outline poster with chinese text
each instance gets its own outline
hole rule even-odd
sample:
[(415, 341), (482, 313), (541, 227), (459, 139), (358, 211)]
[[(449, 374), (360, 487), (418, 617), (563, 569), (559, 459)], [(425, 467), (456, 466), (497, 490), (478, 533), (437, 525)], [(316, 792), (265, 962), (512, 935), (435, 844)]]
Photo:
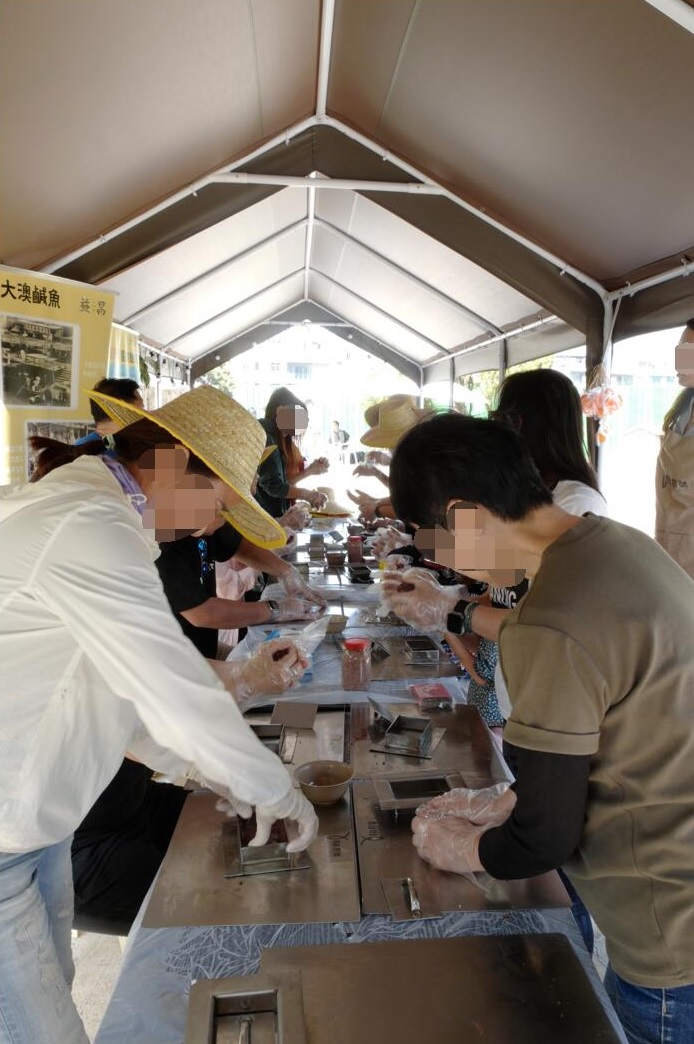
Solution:
[(86, 390), (106, 374), (113, 308), (113, 294), (89, 285), (77, 283), (41, 273), (0, 266), (0, 466), (0, 484), (25, 482), (30, 470), (27, 436), (41, 433), (69, 442), (86, 431), (92, 422)]

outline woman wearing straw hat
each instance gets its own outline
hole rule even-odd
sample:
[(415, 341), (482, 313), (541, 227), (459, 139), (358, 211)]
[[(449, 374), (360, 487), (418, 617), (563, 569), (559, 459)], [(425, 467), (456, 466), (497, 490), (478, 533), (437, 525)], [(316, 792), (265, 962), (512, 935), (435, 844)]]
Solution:
[[(150, 413), (94, 392), (99, 404), (125, 428), (104, 440), (75, 448), (39, 438), (41, 480), (10, 493), (0, 501), (0, 657), (3, 667), (0, 779), (0, 1026), (13, 1044), (86, 1044), (87, 1038), (70, 996), (72, 903), (70, 861), (71, 834), (120, 765), (126, 750), (162, 771), (205, 778), (246, 816), (255, 805), (258, 824), (255, 844), (265, 843), (273, 820), (286, 817), (299, 825), (291, 847), (301, 851), (315, 838), (316, 815), (279, 760), (259, 742), (209, 665), (182, 636), (166, 602), (153, 560), (157, 552), (152, 537), (171, 539), (207, 526), (222, 505), (231, 523), (248, 539), (267, 547), (283, 543), (283, 531), (258, 506), (249, 490), (265, 444), (264, 430), (242, 407), (214, 388), (203, 386)], [(234, 679), (234, 691), (246, 696), (264, 686), (268, 672), (277, 685), (296, 681), (306, 665), (287, 642), (264, 646), (260, 659), (248, 660)], [(117, 458), (102, 456), (106, 443)]]
[[(369, 428), (361, 438), (361, 443), (371, 448), (392, 450), (407, 431), (426, 417), (430, 416), (432, 411), (417, 407), (414, 396), (403, 394), (395, 394), (367, 408), (363, 416)], [(361, 517), (367, 520), (382, 518), (395, 518), (389, 497), (377, 498), (357, 489), (355, 493), (347, 492), (351, 500), (358, 505)]]

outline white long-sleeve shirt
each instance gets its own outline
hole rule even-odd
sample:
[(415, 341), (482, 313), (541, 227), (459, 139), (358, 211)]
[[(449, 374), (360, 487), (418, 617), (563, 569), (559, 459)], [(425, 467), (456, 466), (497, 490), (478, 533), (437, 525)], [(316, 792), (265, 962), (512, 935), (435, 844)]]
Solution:
[(211, 668), (183, 635), (167, 603), (153, 559), (153, 548), (118, 482), (98, 458), (83, 457), (0, 499), (0, 852), (23, 852), (60, 841), (71, 833), (116, 772), (126, 749), (136, 751), (144, 732), (149, 764), (171, 772), (177, 760), (163, 751), (176, 753), (181, 769), (192, 764), (209, 780), (226, 786), (243, 801), (267, 806), (285, 797), (293, 783), (282, 763), (259, 742)]

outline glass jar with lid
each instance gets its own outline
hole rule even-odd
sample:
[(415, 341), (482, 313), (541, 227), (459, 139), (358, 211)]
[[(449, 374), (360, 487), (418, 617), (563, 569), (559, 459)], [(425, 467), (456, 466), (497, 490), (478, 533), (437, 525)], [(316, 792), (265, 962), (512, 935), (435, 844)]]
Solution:
[(342, 688), (347, 691), (360, 690), (365, 690), (369, 688), (371, 679), (371, 641), (367, 638), (346, 638), (343, 642), (342, 665)]

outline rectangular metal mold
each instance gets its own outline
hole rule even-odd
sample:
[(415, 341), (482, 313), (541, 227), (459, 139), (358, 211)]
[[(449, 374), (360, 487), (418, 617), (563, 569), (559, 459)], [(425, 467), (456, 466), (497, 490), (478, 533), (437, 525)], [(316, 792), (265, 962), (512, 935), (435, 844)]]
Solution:
[(251, 1044), (306, 1044), (306, 1031), (300, 973), (292, 970), (279, 970), (269, 975), (255, 975), (242, 979), (200, 980), (192, 984), (189, 1000), (185, 1044), (209, 1044), (213, 1041), (247, 1041)]
[(266, 724), (251, 724), (252, 729), (256, 735), (266, 747), (281, 758), (283, 753), (286, 736), (286, 728), (284, 725)]
[(402, 753), (417, 756), (426, 756), (431, 746), (433, 734), (432, 722), (428, 719), (403, 715), (397, 715), (391, 723), (385, 733), (385, 748), (387, 752)]
[(441, 657), (441, 650), (428, 636), (413, 636), (404, 638), (405, 654), (405, 660), (411, 664), (425, 664), (438, 663)]
[(422, 804), (453, 789), (466, 786), (462, 777), (456, 772), (443, 773), (431, 771), (415, 775), (411, 773), (395, 776), (374, 778), (372, 782), (376, 796), (376, 804), (381, 810), (405, 811), (414, 810)]
[(284, 833), (284, 840), (270, 842), (262, 846), (252, 847), (244, 843), (247, 839), (246, 821), (237, 817), (222, 824), (222, 840), (224, 856), (224, 877), (234, 877), (306, 869), (310, 866), (310, 861), (305, 852), (297, 853), (287, 853), (286, 829)]

